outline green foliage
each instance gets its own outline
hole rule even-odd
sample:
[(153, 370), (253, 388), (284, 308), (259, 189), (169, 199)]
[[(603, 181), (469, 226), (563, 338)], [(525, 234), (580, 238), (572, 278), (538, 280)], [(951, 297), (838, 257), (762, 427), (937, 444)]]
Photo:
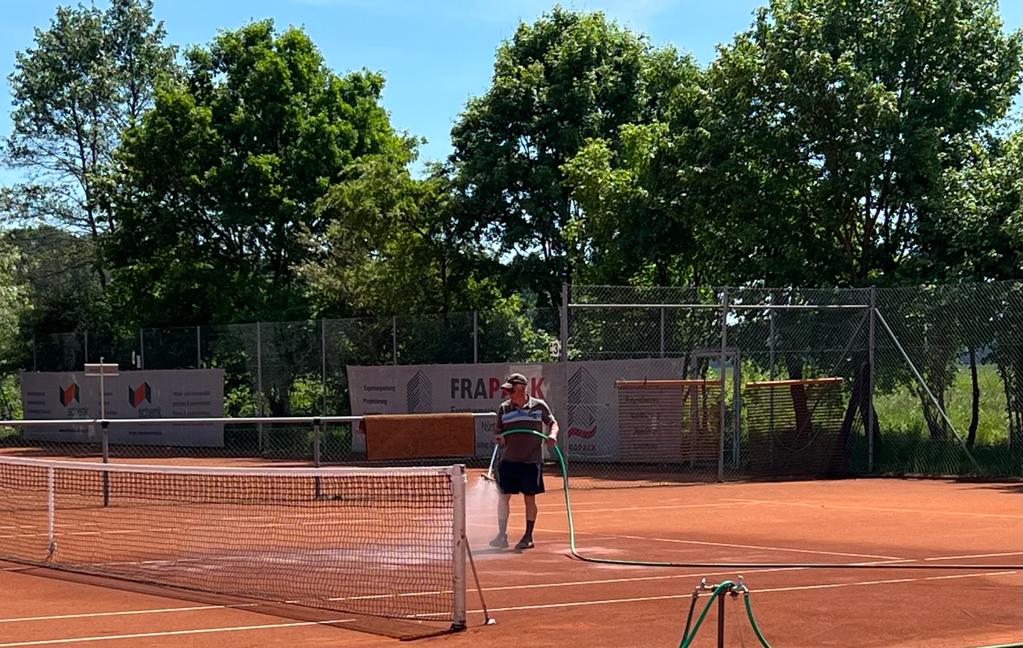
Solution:
[(915, 232), (923, 210), (939, 197), (943, 173), (963, 157), (963, 144), (1004, 115), (1019, 86), (1021, 37), (1004, 35), (994, 0), (900, 0), (835, 2), (824, 0), (774, 0), (758, 12), (755, 25), (722, 50), (708, 72), (712, 107), (705, 125), (711, 134), (701, 194), (706, 212), (718, 210), (728, 239), (739, 243), (732, 258), (734, 280), (764, 279), (776, 284), (860, 284), (898, 281), (903, 263), (916, 247)]
[(27, 287), (19, 275), (17, 266), (20, 259), (17, 248), (0, 240), (0, 368), (6, 368), (12, 365), (16, 356), (20, 355), (22, 340), (19, 334), (19, 321), (22, 315), (29, 310), (28, 293)]
[(933, 209), (921, 227), (922, 250), (915, 262), (917, 266), (916, 274), (921, 277), (975, 280), (1010, 279), (1018, 277), (1023, 264), (1023, 132), (1018, 131), (1003, 140), (995, 139), (975, 143), (965, 164), (948, 172), (945, 177), (944, 201)]
[(158, 93), (154, 107), (136, 128), (129, 129), (119, 153), (119, 178), (112, 202), (122, 223), (107, 250), (116, 276), (116, 301), (133, 321), (148, 322), (287, 319), (308, 314), (307, 294), (294, 269), (309, 258), (299, 234), (323, 235), (329, 224), (315, 207), (328, 193), (331, 183), (355, 162), (371, 155), (407, 156), (406, 143), (394, 133), (379, 102), (384, 80), (377, 74), (360, 72), (341, 77), (330, 71), (308, 36), (294, 27), (278, 34), (268, 20), (220, 34), (208, 48), (189, 49), (185, 79), (165, 85)]
[(561, 283), (574, 276), (570, 264), (582, 254), (570, 232), (570, 223), (581, 214), (564, 181), (563, 165), (575, 156), (590, 138), (614, 137), (620, 125), (644, 122), (642, 116), (651, 98), (645, 87), (644, 61), (651, 50), (643, 38), (606, 20), (601, 13), (576, 13), (557, 7), (531, 25), (520, 24), (513, 38), (498, 49), (491, 88), (482, 96), (471, 100), (452, 131), (455, 182), (467, 201), (467, 217), (480, 238), (492, 242), (501, 253), (511, 254), (509, 280), (542, 296), (545, 303), (558, 303)]
[(103, 236), (117, 226), (114, 215), (103, 197), (111, 181), (109, 174), (112, 153), (125, 126), (135, 123), (151, 103), (153, 86), (158, 78), (173, 73), (174, 49), (163, 45), (164, 28), (152, 18), (152, 0), (113, 0), (105, 12), (93, 6), (60, 7), (47, 30), (36, 30), (34, 47), (15, 54), (15, 69), (9, 78), (13, 94), (12, 132), (6, 143), (6, 158), (12, 166), (23, 169), (32, 180), (0, 191), (0, 210), (7, 218), (56, 224), (86, 236), (89, 246), (84, 252), (103, 283), (107, 269), (98, 246)]

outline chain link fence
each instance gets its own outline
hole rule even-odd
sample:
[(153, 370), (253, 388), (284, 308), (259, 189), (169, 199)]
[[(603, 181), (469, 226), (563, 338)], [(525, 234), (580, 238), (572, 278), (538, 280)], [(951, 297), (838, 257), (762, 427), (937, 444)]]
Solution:
[[(895, 289), (797, 289), (570, 286), (561, 309), (156, 328), (124, 332), (86, 332), (35, 336), (25, 357), (24, 371), (80, 371), (86, 362), (116, 362), (124, 369), (223, 369), (225, 416), (342, 416), (352, 414), (347, 367), (546, 362), (544, 374), (562, 385), (557, 400), (562, 446), (581, 485), (654, 483), (775, 476), (894, 475), (1023, 476), (1023, 352), (1017, 331), (1023, 330), (1023, 282), (998, 282)], [(312, 431), (308, 425), (231, 424), (225, 427), (224, 448), (204, 449), (211, 457), (308, 462), (312, 454)], [(17, 428), (0, 429), (0, 444), (21, 450), (62, 456), (97, 453), (96, 438), (84, 430), (81, 444), (31, 444)], [(318, 449), (324, 462), (356, 461), (351, 424), (324, 426)], [(112, 456), (173, 455), (172, 448), (111, 447)]]

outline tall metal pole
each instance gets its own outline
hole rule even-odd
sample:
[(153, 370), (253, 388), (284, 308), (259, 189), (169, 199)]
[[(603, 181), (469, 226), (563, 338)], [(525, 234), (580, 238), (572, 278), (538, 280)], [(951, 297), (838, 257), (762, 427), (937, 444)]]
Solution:
[(666, 309), (662, 306), (660, 309), (660, 357), (665, 357), (666, 349)]
[(868, 371), (866, 393), (866, 420), (868, 428), (867, 432), (868, 448), (868, 472), (873, 473), (874, 451), (874, 435), (875, 427), (873, 402), (874, 386), (874, 367), (876, 303), (876, 288), (871, 285), (869, 295), (870, 304), (868, 330)]
[[(776, 360), (775, 353), (775, 312), (772, 308), (769, 312), (769, 380), (773, 382), (776, 376), (775, 371), (775, 364)], [(768, 389), (769, 397), (769, 424), (770, 434), (773, 438), (775, 427), (775, 397), (774, 388)]]
[(725, 428), (725, 375), (727, 360), (727, 318), (729, 299), (729, 292), (726, 286), (722, 291), (721, 318), (720, 379), (721, 388), (719, 406), (719, 446), (718, 469), (718, 481), (724, 481), (724, 450)]
[(99, 370), (100, 378), (100, 398), (101, 420), (106, 420), (105, 411), (105, 392), (104, 381), (105, 371), (103, 366), (104, 362), (104, 359), (101, 355), (100, 360), (100, 366)]
[[(260, 417), (264, 417), (264, 399), (262, 369), (262, 352), (261, 329), (261, 322), (257, 322), (256, 334), (257, 352), (257, 383), (259, 410)], [(259, 422), (258, 427), (258, 448), (261, 453), (264, 448), (264, 433), (263, 424)]]
[(473, 363), (478, 365), (479, 359), (479, 336), (478, 311), (473, 310)]
[(325, 416), (327, 413), (327, 377), (326, 329), (325, 320), (321, 319), (321, 384), (322, 394), (321, 411)]
[(562, 284), (561, 298), (560, 321), (560, 339), (561, 343), (560, 358), (560, 362), (567, 362), (568, 358), (569, 334), (569, 287), (567, 283)]

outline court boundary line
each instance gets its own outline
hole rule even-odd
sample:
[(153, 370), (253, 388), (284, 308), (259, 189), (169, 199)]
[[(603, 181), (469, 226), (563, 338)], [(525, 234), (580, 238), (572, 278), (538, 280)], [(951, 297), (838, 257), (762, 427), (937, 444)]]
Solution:
[(740, 503), (810, 508), (872, 512), (911, 513), (987, 518), (1023, 520), (1023, 515), (998, 514), (994, 513), (976, 513), (960, 511), (956, 511), (886, 507), (854, 506), (849, 505), (813, 503), (809, 501), (786, 501), (764, 500), (745, 498), (728, 498)]
[[(846, 587), (892, 584), (970, 578), (982, 576), (998, 576), (1019, 574), (1022, 570), (994, 572), (983, 572), (912, 578), (890, 579), (809, 585), (759, 589), (751, 588), (751, 594), (771, 593), (819, 589), (835, 589)], [(693, 592), (686, 593), (630, 598), (576, 601), (534, 605), (488, 608), (489, 613), (569, 607), (580, 607), (592, 605), (641, 602), (690, 598)], [(471, 609), (467, 613), (482, 614), (483, 609)]]
[(195, 611), (235, 609), (241, 609), (258, 606), (258, 603), (247, 603), (249, 604), (226, 605), (204, 605), (170, 608), (158, 608), (84, 613), (48, 615), (29, 617), (16, 617), (6, 618), (0, 617), (0, 623), (26, 623), (58, 620), (108, 617), (117, 616), (127, 616)]
[(233, 632), (287, 628), (318, 625), (327, 625), (333, 627), (337, 624), (342, 624), (356, 621), (356, 619), (334, 619), (316, 622), (307, 621), (245, 626), (222, 627), (126, 634), (64, 638), (58, 639), (33, 640), (7, 643), (0, 643), (0, 648), (10, 648), (30, 646), (93, 642), (97, 641), (130, 639), (201, 634), (224, 632)]

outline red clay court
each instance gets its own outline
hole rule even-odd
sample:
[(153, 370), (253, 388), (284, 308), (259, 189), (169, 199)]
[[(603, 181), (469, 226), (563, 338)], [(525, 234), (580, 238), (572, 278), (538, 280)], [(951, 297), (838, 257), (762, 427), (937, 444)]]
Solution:
[[(419, 646), (679, 646), (693, 591), (703, 578), (709, 584), (744, 577), (758, 625), (772, 648), (828, 646), (957, 647), (1023, 644), (1023, 567), (994, 569), (667, 568), (592, 564), (571, 557), (560, 479), (551, 477), (541, 503), (535, 549), (520, 554), (483, 548), (493, 531), (490, 521), (470, 515), (468, 530), (487, 608), (497, 624), (487, 626), (470, 571), (467, 631), (415, 640)], [(675, 485), (640, 488), (573, 488), (571, 493), (578, 551), (585, 556), (665, 562), (946, 564), (1023, 565), (1023, 484), (873, 478), (840, 480)], [(373, 629), (362, 619), (339, 611), (316, 620), (298, 619), (271, 606), (200, 595), (193, 602), (151, 587), (69, 575), (8, 562), (1, 573), (0, 647), (77, 645), (116, 646), (397, 646), (402, 622), (381, 622)], [(740, 598), (726, 598), (724, 646), (758, 646)], [(708, 614), (692, 646), (717, 646), (717, 606)], [(114, 541), (100, 527), (85, 531), (98, 548)], [(521, 499), (513, 504), (510, 535), (522, 530)], [(5, 529), (6, 542), (17, 541), (17, 530)], [(709, 599), (705, 591), (696, 604), (697, 613)]]

